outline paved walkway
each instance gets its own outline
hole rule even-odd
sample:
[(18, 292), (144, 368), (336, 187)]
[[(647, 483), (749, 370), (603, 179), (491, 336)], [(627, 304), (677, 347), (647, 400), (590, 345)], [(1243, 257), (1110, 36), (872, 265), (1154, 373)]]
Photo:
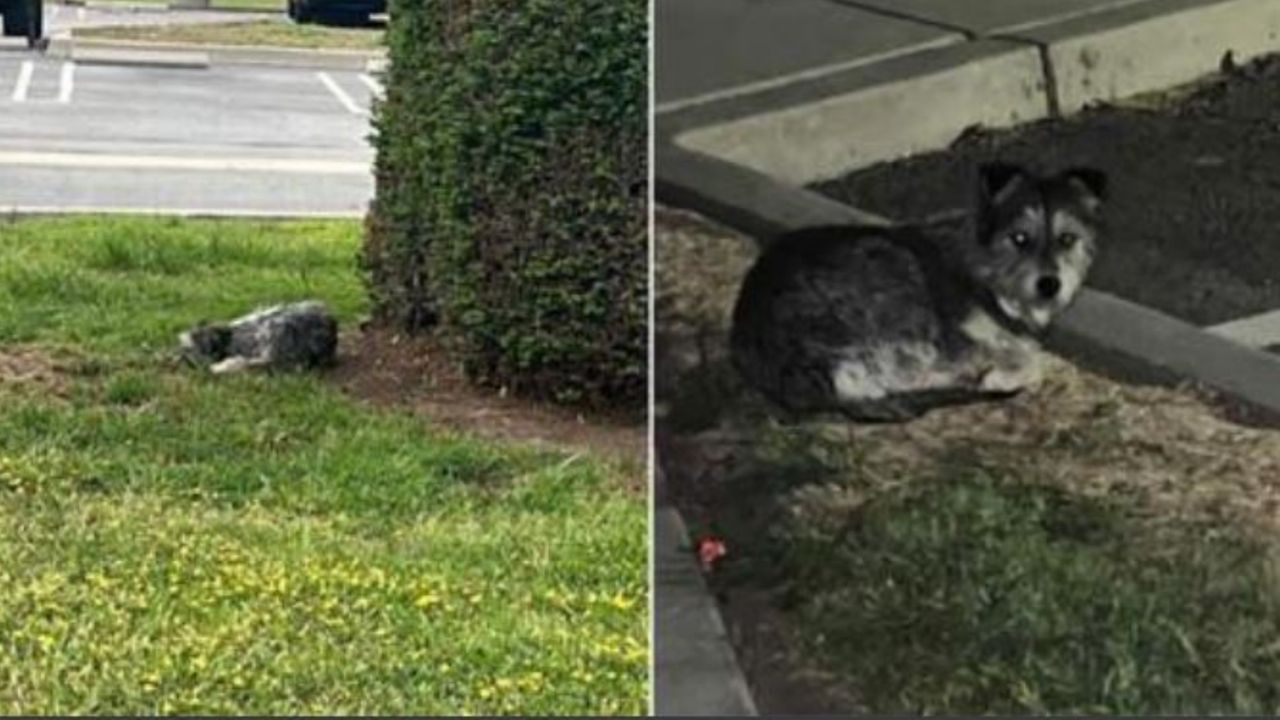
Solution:
[(967, 126), (1001, 127), (1077, 111), (1091, 103), (1112, 100), (1187, 82), (1217, 68), (1228, 51), (1238, 63), (1275, 50), (1280, 32), (1280, 2), (1259, 0), (901, 0), (656, 0), (655, 58), (659, 139), (680, 138), (681, 145), (799, 184), (825, 179), (880, 161), (945, 146)]
[(655, 64), (658, 108), (670, 109), (810, 78), (928, 48), (963, 42), (974, 37), (1020, 32), (1092, 13), (1153, 0), (984, 0), (980, 2), (957, 2), (950, 0), (717, 0), (656, 0)]

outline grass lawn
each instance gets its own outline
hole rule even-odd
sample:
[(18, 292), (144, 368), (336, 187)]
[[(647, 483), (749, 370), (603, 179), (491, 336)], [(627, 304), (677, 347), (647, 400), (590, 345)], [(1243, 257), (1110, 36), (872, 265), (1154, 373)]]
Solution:
[(750, 243), (687, 217), (659, 219), (657, 242), (658, 347), (671, 346), (656, 368), (668, 407), (663, 421), (671, 491), (696, 533), (712, 532), (727, 541), (728, 553), (711, 579), (750, 673), (764, 712), (807, 711), (886, 714), (1274, 714), (1280, 710), (1280, 514), (1280, 430), (1240, 426), (1205, 395), (1185, 389), (1124, 385), (1049, 356), (1044, 386), (1011, 400), (935, 411), (911, 423), (879, 426), (817, 421), (786, 425), (768, 419), (759, 404), (746, 399), (713, 354), (698, 358), (697, 347), (720, 348), (738, 282), (754, 254)]
[[(275, 10), (283, 13), (286, 9), (286, 0), (212, 0), (209, 6), (213, 9), (234, 10)], [(152, 4), (162, 7), (169, 5), (168, 0), (104, 0), (108, 2), (118, 2), (133, 5), (148, 5)]]
[(77, 29), (72, 32), (77, 37), (173, 43), (198, 43), (202, 44), (369, 50), (384, 46), (385, 29), (380, 27), (345, 27), (310, 24), (300, 25), (281, 19), (262, 19), (249, 21), (163, 25), (111, 26)]
[(610, 462), (484, 441), (433, 429), (406, 413), (378, 411), (345, 396), (317, 375), (210, 377), (172, 362), (175, 332), (199, 320), (237, 315), (262, 302), (318, 297), (328, 301), (348, 327), (366, 308), (354, 262), (361, 227), (356, 222), (271, 222), (82, 217), (0, 223), (0, 559), (0, 713), (495, 714), (643, 713), (647, 695), (647, 512), (644, 498), (623, 489)]

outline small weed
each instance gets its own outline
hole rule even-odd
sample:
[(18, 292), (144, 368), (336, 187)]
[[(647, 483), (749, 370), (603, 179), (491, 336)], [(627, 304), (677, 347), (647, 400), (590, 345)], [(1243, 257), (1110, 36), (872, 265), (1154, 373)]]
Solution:
[(135, 372), (126, 372), (112, 378), (108, 383), (105, 390), (105, 401), (110, 404), (131, 406), (143, 404), (158, 394), (159, 388), (155, 378), (151, 376)]

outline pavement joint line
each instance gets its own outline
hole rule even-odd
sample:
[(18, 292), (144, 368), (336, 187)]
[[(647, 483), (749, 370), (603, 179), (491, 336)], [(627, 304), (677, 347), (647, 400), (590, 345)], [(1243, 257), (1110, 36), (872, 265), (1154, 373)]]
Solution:
[(1250, 347), (1263, 348), (1280, 343), (1280, 309), (1262, 313), (1237, 319), (1205, 328), (1207, 332), (1214, 334)]
[(12, 95), (12, 101), (21, 103), (26, 101), (30, 85), (34, 70), (34, 65), (33, 61), (27, 60), (22, 63), (19, 73)]
[(320, 71), (316, 73), (319, 79), (349, 112), (356, 115), (367, 115), (366, 111), (357, 104), (346, 91), (341, 88), (328, 72)]
[(1041, 64), (1041, 71), (1047, 111), (1050, 118), (1061, 118), (1062, 116), (1056, 71), (1051, 50), (1048, 44), (1020, 37), (999, 35), (992, 38), (1028, 44), (1036, 48)]
[(954, 37), (943, 36), (937, 39), (918, 43), (867, 56), (807, 69), (763, 80), (710, 92), (691, 97), (655, 105), (655, 115), (677, 112), (717, 102), (740, 98), (788, 86), (797, 83), (815, 80), (916, 53), (948, 46), (957, 42)]
[(279, 158), (194, 157), (14, 151), (0, 151), (0, 166), (27, 166), (96, 169), (179, 170), (344, 175), (367, 175), (372, 172), (370, 164), (349, 161)]
[(827, 0), (837, 5), (893, 19), (900, 20), (961, 34), (969, 41), (977, 39), (981, 36), (980, 32), (967, 27), (916, 15), (908, 12), (893, 10), (852, 0)]

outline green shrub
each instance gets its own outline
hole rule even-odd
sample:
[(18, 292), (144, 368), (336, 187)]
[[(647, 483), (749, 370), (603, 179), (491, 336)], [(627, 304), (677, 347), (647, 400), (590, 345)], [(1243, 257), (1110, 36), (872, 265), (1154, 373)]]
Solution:
[(647, 371), (647, 3), (643, 0), (471, 0), (467, 2), (421, 2), (393, 2), (387, 92), (376, 117), (377, 196), (368, 220), (362, 259), (378, 316), (412, 331), (436, 329), (451, 341), (472, 379), (531, 396), (578, 403), (639, 405), (644, 401)]

